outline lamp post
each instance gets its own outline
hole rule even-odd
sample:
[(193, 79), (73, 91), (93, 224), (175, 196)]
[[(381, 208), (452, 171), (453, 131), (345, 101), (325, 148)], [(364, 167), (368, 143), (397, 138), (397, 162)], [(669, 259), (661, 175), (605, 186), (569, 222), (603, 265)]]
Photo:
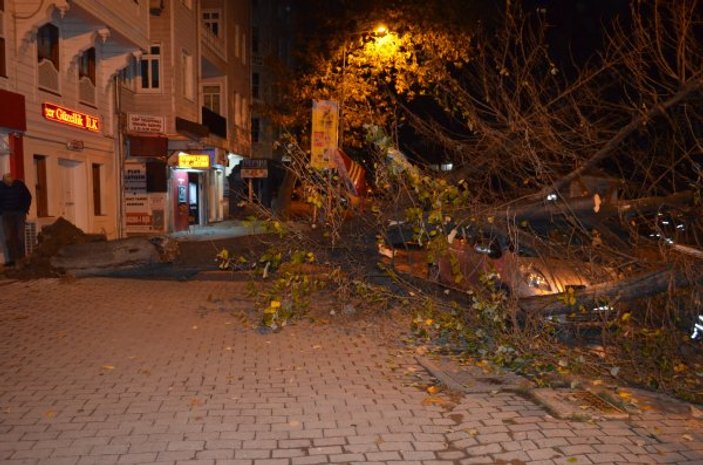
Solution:
[[(338, 131), (338, 148), (343, 149), (344, 121), (345, 90), (347, 56), (350, 51), (349, 48), (349, 43), (351, 38), (357, 35), (371, 34), (375, 40), (386, 35), (388, 32), (387, 26), (380, 24), (371, 30), (358, 32), (347, 37), (344, 43), (342, 70), (342, 79), (340, 95)], [(362, 45), (362, 46), (366, 44), (365, 40)]]

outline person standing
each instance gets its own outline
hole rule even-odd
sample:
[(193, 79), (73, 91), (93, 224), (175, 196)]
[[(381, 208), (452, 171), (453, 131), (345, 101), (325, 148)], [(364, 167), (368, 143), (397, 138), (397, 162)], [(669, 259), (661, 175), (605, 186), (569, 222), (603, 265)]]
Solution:
[(15, 179), (9, 172), (3, 175), (0, 185), (0, 214), (2, 217), (2, 225), (7, 247), (8, 256), (6, 261), (6, 265), (13, 266), (15, 262), (25, 256), (25, 246), (24, 235), (26, 218), (31, 204), (32, 198), (31, 194), (25, 184), (20, 180)]

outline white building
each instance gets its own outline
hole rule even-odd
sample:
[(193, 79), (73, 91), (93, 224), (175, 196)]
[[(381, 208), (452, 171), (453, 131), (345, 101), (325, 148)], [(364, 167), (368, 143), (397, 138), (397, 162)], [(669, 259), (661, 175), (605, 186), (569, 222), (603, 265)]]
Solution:
[(8, 116), (0, 119), (0, 172), (11, 171), (18, 179), (23, 179), (34, 196), (28, 220), (39, 228), (63, 217), (87, 233), (103, 233), (111, 239), (119, 235), (119, 163), (115, 149), (119, 133), (115, 109), (115, 78), (119, 70), (149, 45), (149, 2), (133, 0), (0, 0), (0, 106), (13, 108)]

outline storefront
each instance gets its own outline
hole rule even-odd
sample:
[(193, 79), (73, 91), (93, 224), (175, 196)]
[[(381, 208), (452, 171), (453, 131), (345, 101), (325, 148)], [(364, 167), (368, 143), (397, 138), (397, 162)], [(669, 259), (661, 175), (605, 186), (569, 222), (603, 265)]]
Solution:
[(225, 170), (218, 149), (208, 149), (203, 151), (179, 152), (171, 156), (170, 179), (169, 188), (170, 208), (173, 213), (172, 218), (172, 229), (177, 232), (219, 221), (224, 220), (225, 204), (224, 194)]

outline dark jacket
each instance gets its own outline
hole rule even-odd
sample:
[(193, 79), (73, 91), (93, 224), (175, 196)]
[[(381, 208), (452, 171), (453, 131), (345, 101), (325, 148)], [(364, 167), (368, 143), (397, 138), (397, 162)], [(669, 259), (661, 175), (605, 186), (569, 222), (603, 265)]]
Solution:
[(19, 212), (28, 213), (31, 204), (32, 198), (31, 194), (25, 184), (19, 180), (14, 180), (10, 186), (7, 186), (4, 182), (0, 181), (0, 214), (5, 211), (12, 212)]

